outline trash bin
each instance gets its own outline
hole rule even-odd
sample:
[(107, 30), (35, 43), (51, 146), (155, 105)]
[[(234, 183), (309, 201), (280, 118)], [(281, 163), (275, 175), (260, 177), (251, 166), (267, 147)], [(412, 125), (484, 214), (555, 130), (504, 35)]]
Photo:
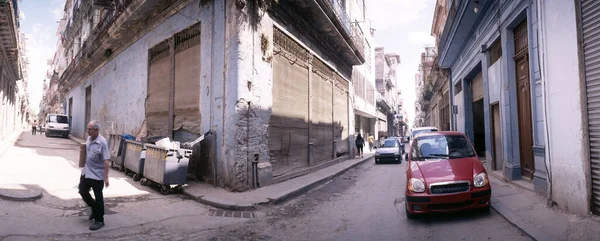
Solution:
[(144, 170), (144, 166), (146, 151), (146, 147), (140, 142), (125, 139), (125, 144), (124, 163), (126, 175), (128, 171), (134, 172), (133, 179), (135, 181), (140, 181), (143, 176)]
[(123, 171), (124, 167), (123, 163), (123, 159), (122, 156), (121, 158), (123, 145), (122, 144), (122, 136), (117, 134), (110, 134), (108, 143), (109, 145), (110, 158), (111, 166), (112, 168), (116, 163), (119, 167), (119, 171)]
[(161, 193), (165, 195), (169, 193), (171, 189), (171, 185), (176, 185), (176, 189), (181, 190), (183, 184), (185, 184), (188, 170), (189, 159), (192, 153), (192, 150), (186, 149), (169, 149), (150, 144), (145, 144), (146, 148), (146, 157), (143, 170), (144, 176), (141, 180), (141, 185), (147, 185), (151, 182), (160, 185), (161, 189), (160, 188)]

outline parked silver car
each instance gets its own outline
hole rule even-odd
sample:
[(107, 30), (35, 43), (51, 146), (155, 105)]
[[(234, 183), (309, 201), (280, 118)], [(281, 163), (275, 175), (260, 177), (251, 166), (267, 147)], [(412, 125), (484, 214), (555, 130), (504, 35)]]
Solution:
[(375, 156), (375, 163), (378, 164), (382, 162), (388, 162), (401, 163), (402, 157), (403, 148), (400, 141), (394, 137), (385, 140), (382, 146), (378, 147)]

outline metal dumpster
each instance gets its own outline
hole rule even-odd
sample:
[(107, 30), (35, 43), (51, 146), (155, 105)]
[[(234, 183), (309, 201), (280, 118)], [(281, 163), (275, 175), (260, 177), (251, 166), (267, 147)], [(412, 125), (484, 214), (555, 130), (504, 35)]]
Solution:
[(111, 167), (114, 167), (114, 164), (117, 164), (119, 167), (119, 171), (123, 171), (124, 167), (123, 163), (124, 159), (122, 155), (123, 146), (122, 141), (123, 140), (122, 135), (114, 134), (110, 134), (108, 142), (109, 146), (110, 157)]
[(125, 140), (125, 148), (126, 150), (124, 156), (124, 161), (125, 171), (127, 175), (129, 170), (134, 173), (133, 178), (134, 181), (139, 181), (143, 177), (146, 152), (146, 148), (143, 143), (131, 140)]
[(176, 189), (181, 190), (183, 184), (185, 184), (188, 170), (189, 159), (192, 153), (192, 150), (186, 149), (169, 149), (150, 144), (145, 144), (146, 148), (146, 157), (144, 165), (144, 177), (141, 181), (141, 185), (147, 185), (151, 182), (158, 184), (161, 188), (160, 190), (162, 194), (167, 195), (171, 189), (171, 185), (176, 185)]

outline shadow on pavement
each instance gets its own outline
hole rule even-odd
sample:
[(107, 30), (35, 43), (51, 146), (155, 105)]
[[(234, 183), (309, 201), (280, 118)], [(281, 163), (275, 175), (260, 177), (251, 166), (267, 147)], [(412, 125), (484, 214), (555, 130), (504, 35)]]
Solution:
[(413, 220), (416, 223), (426, 224), (431, 222), (443, 224), (446, 223), (467, 222), (471, 222), (489, 217), (492, 213), (494, 211), (490, 210), (489, 212), (475, 209), (476, 210), (468, 210), (459, 212), (445, 213), (424, 214)]

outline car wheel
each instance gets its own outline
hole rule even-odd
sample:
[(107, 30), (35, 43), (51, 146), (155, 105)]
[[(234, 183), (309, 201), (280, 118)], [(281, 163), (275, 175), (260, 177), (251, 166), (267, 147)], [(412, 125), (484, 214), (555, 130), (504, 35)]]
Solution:
[(407, 206), (407, 204), (405, 201), (405, 212), (407, 219), (408, 219), (412, 220), (417, 218), (419, 217), (415, 214), (410, 213)]

